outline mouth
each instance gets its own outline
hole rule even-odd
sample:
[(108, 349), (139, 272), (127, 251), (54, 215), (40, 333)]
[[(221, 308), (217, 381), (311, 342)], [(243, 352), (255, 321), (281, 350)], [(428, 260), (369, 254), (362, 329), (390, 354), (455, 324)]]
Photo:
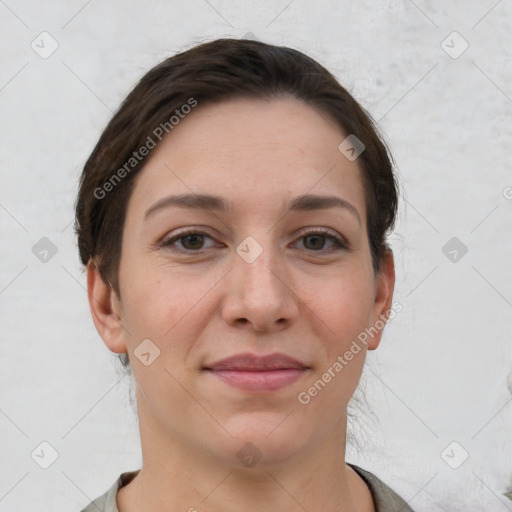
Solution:
[(305, 375), (310, 367), (284, 354), (270, 354), (263, 357), (248, 353), (230, 357), (204, 367), (202, 369), (231, 386), (245, 391), (262, 393), (276, 391), (292, 384)]

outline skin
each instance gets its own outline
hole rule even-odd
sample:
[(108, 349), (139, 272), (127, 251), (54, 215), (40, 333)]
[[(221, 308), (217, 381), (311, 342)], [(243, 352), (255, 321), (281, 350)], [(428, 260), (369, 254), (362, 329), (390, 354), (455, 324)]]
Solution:
[[(239, 99), (197, 107), (154, 150), (148, 163), (138, 176), (127, 210), (119, 272), (120, 299), (102, 280), (92, 261), (87, 268), (89, 299), (95, 326), (108, 348), (115, 353), (128, 352), (137, 386), (137, 400), (144, 466), (132, 482), (118, 490), (117, 501), (120, 512), (176, 510), (220, 511), (333, 511), (367, 512), (375, 510), (366, 483), (345, 462), (347, 406), (361, 377), (366, 351), (379, 347), (380, 332), (305, 406), (297, 400), (350, 346), (355, 338), (390, 310), (395, 279), (392, 252), (387, 255), (378, 274), (373, 271), (366, 227), (365, 197), (359, 161), (348, 161), (337, 148), (346, 135), (331, 119), (294, 98), (269, 100)], [(257, 394), (234, 388), (202, 369), (204, 365), (243, 352), (266, 354), (280, 351), (307, 364), (310, 368), (298, 381), (279, 391)], [(161, 199), (173, 194), (221, 195), (231, 206), (226, 212), (169, 206), (155, 211), (145, 219), (145, 212)], [(360, 219), (348, 209), (336, 207), (311, 211), (286, 211), (287, 203), (300, 194), (336, 195), (353, 205)], [(241, 258), (235, 248), (250, 235), (264, 251), (251, 264)], [(143, 339), (151, 339), (161, 354), (147, 367), (133, 353)], [(181, 238), (174, 242), (175, 251), (158, 243), (191, 226), (208, 236), (199, 239)], [(250, 441), (262, 456), (254, 467), (246, 467), (236, 453)], [(315, 238), (314, 231), (326, 227), (332, 235), (344, 237), (349, 248), (339, 248), (328, 238)]]

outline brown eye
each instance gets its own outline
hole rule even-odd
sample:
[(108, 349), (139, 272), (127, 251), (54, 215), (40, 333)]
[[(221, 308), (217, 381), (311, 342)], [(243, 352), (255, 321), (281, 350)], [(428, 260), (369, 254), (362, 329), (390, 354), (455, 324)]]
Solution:
[[(348, 249), (348, 247), (344, 241), (339, 237), (330, 233), (332, 232), (317, 231), (304, 234), (299, 240), (303, 241), (304, 248), (311, 251), (324, 253), (339, 250)], [(330, 243), (330, 247), (326, 247), (326, 243)]]
[(185, 249), (190, 249), (194, 250), (201, 249), (204, 242), (204, 235), (200, 234), (188, 234), (190, 235), (183, 236), (179, 238), (182, 245)]
[(159, 245), (164, 248), (173, 251), (185, 253), (199, 252), (212, 246), (204, 246), (206, 239), (214, 240), (210, 236), (205, 233), (199, 232), (196, 230), (189, 230), (175, 235), (169, 238), (162, 240)]
[(304, 240), (309, 240), (309, 243), (305, 243), (306, 248), (315, 250), (324, 248), (325, 242), (326, 237), (323, 235), (313, 234), (315, 235), (309, 235), (304, 237)]

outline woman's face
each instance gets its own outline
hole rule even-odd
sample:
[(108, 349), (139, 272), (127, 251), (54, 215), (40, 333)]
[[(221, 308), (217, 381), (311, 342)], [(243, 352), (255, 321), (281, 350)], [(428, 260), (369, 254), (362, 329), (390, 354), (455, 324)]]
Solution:
[[(119, 272), (120, 300), (111, 294), (112, 316), (119, 317), (123, 328), (95, 321), (108, 347), (115, 352), (128, 351), (136, 384), (141, 429), (151, 433), (151, 442), (213, 456), (231, 464), (244, 464), (246, 452), (267, 464), (315, 452), (328, 441), (343, 439), (346, 407), (358, 383), (366, 353), (365, 346), (348, 362), (344, 356), (359, 335), (389, 309), (394, 280), (391, 258), (378, 276), (374, 275), (366, 227), (365, 195), (358, 161), (349, 161), (337, 148), (346, 136), (333, 122), (296, 99), (253, 100), (239, 99), (195, 108), (154, 150), (148, 163), (137, 179), (127, 210)], [(271, 372), (215, 372), (207, 369), (224, 358), (247, 353), (259, 356), (282, 353), (298, 361), (308, 369)], [(96, 273), (90, 269), (89, 287), (100, 286)], [(325, 377), (315, 393), (309, 389), (330, 369), (331, 378)], [(380, 335), (368, 339), (368, 348), (377, 348)], [(186, 195), (181, 204), (171, 198)], [(346, 362), (339, 371), (339, 356)], [(241, 380), (243, 389), (232, 383)]]

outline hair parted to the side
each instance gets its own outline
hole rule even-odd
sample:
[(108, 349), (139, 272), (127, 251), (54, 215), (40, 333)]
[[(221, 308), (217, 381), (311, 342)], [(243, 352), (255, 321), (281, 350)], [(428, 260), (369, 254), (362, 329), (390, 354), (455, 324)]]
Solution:
[[(118, 272), (126, 210), (135, 178), (150, 158), (151, 152), (142, 157), (138, 150), (154, 139), (159, 127), (167, 126), (174, 113), (185, 112), (184, 105), (191, 105), (195, 107), (239, 97), (267, 99), (283, 96), (294, 97), (332, 118), (346, 135), (353, 134), (364, 143), (365, 149), (358, 159), (364, 180), (367, 214), (367, 230), (374, 271), (378, 272), (385, 254), (389, 249), (386, 241), (387, 235), (394, 225), (398, 206), (398, 187), (393, 168), (393, 160), (371, 117), (329, 71), (316, 61), (297, 50), (244, 39), (218, 39), (195, 47), (164, 60), (145, 74), (123, 102), (105, 129), (85, 165), (81, 175), (76, 206), (75, 226), (81, 262), (85, 265), (93, 261), (103, 279), (119, 295)], [(128, 357), (123, 354), (120, 360), (125, 367), (129, 364)]]

